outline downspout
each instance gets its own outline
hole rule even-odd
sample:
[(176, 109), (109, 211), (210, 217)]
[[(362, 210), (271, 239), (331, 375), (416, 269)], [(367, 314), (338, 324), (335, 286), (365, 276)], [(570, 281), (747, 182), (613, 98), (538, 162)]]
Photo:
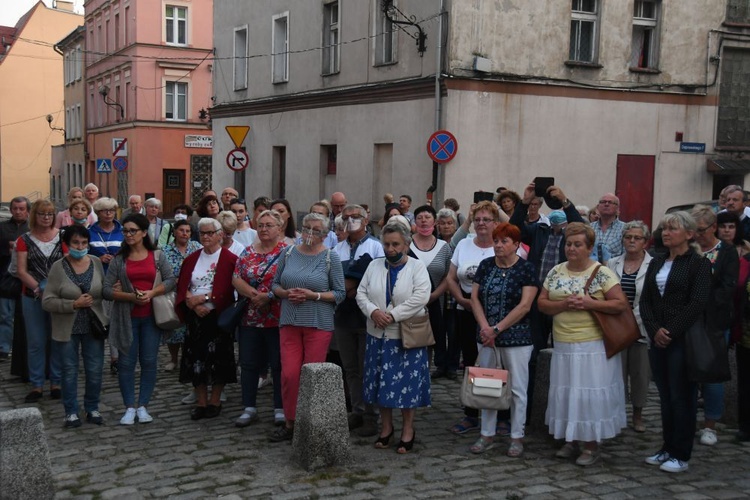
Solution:
[[(441, 87), (443, 36), (443, 20), (445, 0), (440, 0), (438, 34), (436, 48), (435, 92), (435, 106), (434, 131), (441, 130), (441, 116), (442, 112)], [(432, 169), (432, 183), (427, 192), (427, 203), (434, 206), (433, 200), (434, 194), (438, 186), (438, 163), (433, 160)]]

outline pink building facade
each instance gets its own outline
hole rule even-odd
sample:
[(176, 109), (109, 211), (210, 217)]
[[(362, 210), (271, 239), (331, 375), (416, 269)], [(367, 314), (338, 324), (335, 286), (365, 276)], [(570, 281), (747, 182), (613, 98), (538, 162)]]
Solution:
[[(121, 207), (126, 206), (129, 194), (162, 199), (165, 214), (171, 216), (174, 205), (194, 202), (201, 192), (211, 187), (212, 134), (205, 111), (211, 106), (213, 54), (212, 35), (213, 0), (90, 0), (85, 3), (86, 53), (86, 103), (87, 149), (86, 178), (99, 186), (101, 195), (116, 198)], [(111, 173), (100, 172), (110, 169)]]

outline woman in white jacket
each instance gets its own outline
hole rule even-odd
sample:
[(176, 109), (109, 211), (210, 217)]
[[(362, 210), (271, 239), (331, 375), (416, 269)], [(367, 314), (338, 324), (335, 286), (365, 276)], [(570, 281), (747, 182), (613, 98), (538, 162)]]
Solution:
[(364, 379), (364, 396), (366, 403), (379, 404), (382, 426), (375, 448), (388, 449), (393, 432), (393, 408), (401, 409), (403, 424), (400, 440), (396, 451), (401, 454), (411, 452), (415, 439), (414, 420), (416, 408), (430, 405), (430, 378), (427, 348), (403, 349), (399, 322), (418, 315), (425, 315), (431, 289), (429, 275), (423, 263), (407, 256), (411, 238), (409, 223), (400, 215), (391, 218), (382, 230), (381, 237), (385, 253), (385, 259), (377, 258), (370, 263), (357, 290), (357, 303), (367, 318), (367, 337), (365, 354)]
[(621, 353), (625, 389), (627, 398), (628, 386), (630, 389), (630, 400), (633, 405), (633, 427), (636, 432), (645, 432), (642, 416), (642, 410), (646, 402), (650, 378), (650, 369), (648, 355), (648, 337), (641, 319), (639, 303), (647, 269), (652, 257), (645, 251), (650, 235), (648, 226), (640, 220), (626, 223), (623, 233), (623, 245), (625, 252), (619, 256), (611, 259), (607, 262), (607, 267), (614, 271), (620, 280), (623, 291), (627, 297), (641, 331), (642, 337)]

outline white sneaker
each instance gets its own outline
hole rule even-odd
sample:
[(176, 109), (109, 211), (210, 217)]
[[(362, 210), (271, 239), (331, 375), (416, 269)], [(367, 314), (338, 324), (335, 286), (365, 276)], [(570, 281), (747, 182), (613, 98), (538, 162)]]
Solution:
[(139, 423), (149, 423), (153, 421), (153, 417), (151, 417), (144, 406), (142, 406), (137, 409), (137, 415)]
[(133, 408), (128, 408), (123, 416), (120, 421), (120, 425), (133, 425), (135, 421), (136, 414), (136, 410)]
[(669, 453), (665, 451), (660, 451), (653, 455), (646, 458), (645, 462), (650, 465), (661, 465), (670, 459)]
[(716, 432), (714, 429), (706, 428), (699, 433), (701, 434), (700, 439), (700, 443), (704, 445), (711, 446), (715, 445), (718, 440)]
[(191, 391), (191, 393), (186, 396), (181, 400), (181, 404), (188, 405), (195, 404), (197, 400), (197, 395), (196, 397), (195, 391)]
[(286, 422), (284, 410), (280, 408), (276, 408), (275, 410), (274, 408), (274, 425), (277, 426), (285, 425)]
[(222, 402), (226, 402), (227, 400), (227, 398), (224, 390), (222, 390), (220, 397), (220, 401)]
[(257, 409), (253, 407), (246, 407), (242, 415), (235, 420), (235, 426), (240, 428), (245, 427), (257, 421), (258, 420)]
[(688, 470), (688, 462), (679, 460), (674, 458), (670, 458), (670, 459), (666, 461), (660, 466), (660, 470), (667, 472), (675, 473), (682, 472)]

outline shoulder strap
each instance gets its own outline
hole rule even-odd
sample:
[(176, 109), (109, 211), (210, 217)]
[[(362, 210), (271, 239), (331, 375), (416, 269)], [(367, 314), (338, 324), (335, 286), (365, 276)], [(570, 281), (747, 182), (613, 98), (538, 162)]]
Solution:
[(602, 267), (601, 264), (598, 264), (588, 279), (584, 287), (584, 293), (589, 294), (590, 294), (589, 289), (590, 286), (593, 280), (598, 273), (600, 268)]

